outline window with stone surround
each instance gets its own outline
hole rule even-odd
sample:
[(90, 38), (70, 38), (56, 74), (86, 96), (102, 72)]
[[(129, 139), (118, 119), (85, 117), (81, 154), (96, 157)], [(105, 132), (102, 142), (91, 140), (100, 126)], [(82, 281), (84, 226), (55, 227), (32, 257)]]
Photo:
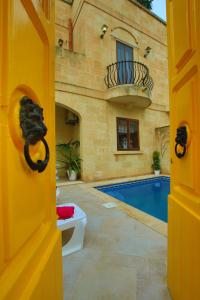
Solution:
[(139, 121), (134, 119), (121, 118), (117, 118), (117, 150), (121, 151), (126, 150), (124, 151), (131, 150), (140, 150), (139, 139)]

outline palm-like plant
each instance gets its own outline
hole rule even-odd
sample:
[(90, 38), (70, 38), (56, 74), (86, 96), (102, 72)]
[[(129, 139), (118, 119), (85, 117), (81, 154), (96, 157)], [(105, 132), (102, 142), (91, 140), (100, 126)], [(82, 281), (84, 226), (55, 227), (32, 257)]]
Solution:
[(154, 151), (153, 154), (153, 165), (152, 166), (154, 170), (160, 170), (160, 153), (158, 151)]
[(78, 153), (78, 149), (80, 146), (80, 142), (77, 140), (72, 140), (67, 143), (61, 144), (59, 144), (56, 146), (58, 154), (58, 161), (63, 164), (64, 169), (65, 167), (71, 174), (71, 171), (73, 171), (77, 173), (77, 174), (80, 173), (81, 167), (81, 159)]

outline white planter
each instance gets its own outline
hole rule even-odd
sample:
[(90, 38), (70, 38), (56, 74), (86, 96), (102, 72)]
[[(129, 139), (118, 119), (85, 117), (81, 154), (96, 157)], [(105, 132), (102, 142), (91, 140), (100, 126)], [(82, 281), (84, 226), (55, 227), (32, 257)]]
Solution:
[(58, 181), (59, 180), (58, 171), (56, 168), (56, 180)]
[(77, 180), (77, 173), (76, 172), (72, 170), (70, 171), (68, 170), (67, 172), (69, 181), (73, 181)]
[(56, 189), (56, 200), (59, 200), (60, 192), (60, 190), (58, 186)]
[(154, 170), (154, 174), (157, 176), (160, 175), (160, 170)]

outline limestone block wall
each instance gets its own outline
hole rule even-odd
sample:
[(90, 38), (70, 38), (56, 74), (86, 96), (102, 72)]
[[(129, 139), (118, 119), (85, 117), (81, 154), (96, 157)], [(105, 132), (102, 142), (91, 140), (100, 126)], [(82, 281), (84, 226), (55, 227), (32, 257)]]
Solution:
[(55, 45), (58, 46), (58, 40), (61, 39), (63, 40), (63, 49), (68, 49), (69, 47), (69, 23), (69, 19), (71, 16), (71, 12), (72, 10), (70, 5), (65, 5), (67, 4), (62, 1), (59, 0), (55, 1)]
[[(74, 51), (70, 52), (65, 46), (62, 55), (57, 55), (56, 68), (56, 80), (86, 87), (98, 90), (105, 91), (104, 77), (106, 74), (106, 67), (112, 63), (116, 62), (116, 39), (134, 47), (134, 60), (144, 63), (149, 69), (154, 81), (154, 87), (152, 95), (152, 100), (154, 104), (168, 106), (168, 70), (167, 55), (166, 26), (144, 10), (127, 0), (110, 1), (100, 0), (80, 1), (76, 0), (71, 8), (77, 7), (76, 13), (70, 13), (70, 10), (66, 11), (64, 21), (62, 17), (56, 18), (57, 22), (66, 23), (68, 18), (74, 16), (73, 23), (74, 27), (73, 31)], [(104, 23), (109, 27), (103, 39), (100, 38), (101, 27)], [(150, 55), (144, 59), (144, 53), (147, 46), (152, 48)], [(61, 9), (61, 6), (57, 6), (57, 15)]]
[[(69, 142), (71, 140), (80, 140), (80, 128), (79, 124), (78, 124), (74, 126), (66, 124), (66, 120), (67, 112), (68, 112), (67, 108), (62, 106), (56, 105), (56, 111), (55, 109), (56, 115), (56, 119), (55, 117), (56, 123), (56, 145)], [(65, 170), (62, 168), (57, 168), (58, 170), (58, 175), (59, 177), (63, 177), (66, 176), (66, 170)], [(63, 165), (59, 163), (59, 153), (57, 152), (56, 151), (57, 165)]]
[[(56, 0), (56, 72), (55, 99), (57, 103), (78, 113), (80, 117), (80, 140), (81, 144), (80, 153), (82, 160), (82, 179), (88, 181), (152, 173), (152, 153), (158, 146), (155, 128), (169, 126), (168, 101), (168, 71), (167, 54), (166, 25), (131, 0), (74, 0), (72, 7), (60, 0)], [(134, 48), (134, 60), (142, 62), (147, 66), (154, 81), (154, 87), (152, 95), (152, 105), (147, 109), (139, 109), (131, 105), (109, 103), (106, 99), (107, 88), (104, 82), (104, 77), (106, 73), (106, 67), (117, 60), (116, 55), (116, 40), (122, 42)], [(121, 152), (117, 150), (116, 117), (139, 119), (140, 141), (140, 151)], [(62, 49), (57, 45), (58, 38), (62, 36), (63, 40), (67, 40), (69, 28), (67, 26), (70, 17), (73, 21), (73, 51), (69, 50), (67, 42)], [(169, 173), (169, 158), (166, 151), (163, 166), (163, 172)], [(109, 27), (103, 39), (100, 38), (101, 28), (104, 23)], [(152, 47), (150, 55), (144, 59), (145, 47)]]
[(56, 101), (64, 105), (71, 105), (72, 109), (80, 115), (80, 151), (80, 155), (83, 160), (82, 165), (82, 180), (93, 180), (95, 176), (95, 172), (99, 170), (99, 164), (106, 163), (107, 150), (106, 140), (107, 124), (105, 121), (106, 101), (91, 101), (91, 98), (65, 92), (57, 91), (56, 94)]
[(66, 108), (64, 108), (60, 106), (56, 105), (56, 144), (65, 143), (70, 140), (72, 139), (73, 135), (73, 127), (72, 129), (70, 125), (65, 124), (66, 115), (67, 111)]
[[(155, 143), (155, 128), (162, 124), (163, 126), (168, 123), (168, 114), (164, 112), (150, 110), (137, 109), (133, 107), (116, 104), (111, 104), (106, 101), (92, 99), (89, 97), (74, 94), (63, 91), (56, 91), (56, 101), (63, 105), (71, 105), (72, 109), (78, 113), (81, 117), (80, 122), (80, 140), (81, 146), (80, 151), (80, 155), (83, 160), (82, 163), (82, 180), (89, 181), (111, 178), (132, 176), (152, 173), (151, 164), (152, 166), (152, 152), (157, 149), (157, 145)], [(124, 117), (136, 119), (139, 119), (140, 143), (140, 151), (133, 151), (127, 152), (117, 151), (116, 121), (116, 117)]]
[(160, 152), (161, 156), (161, 171), (164, 173), (169, 174), (170, 172), (170, 163), (169, 165), (170, 159), (170, 130), (169, 126), (163, 126), (165, 127), (160, 127), (155, 129), (155, 136), (156, 150), (158, 150)]

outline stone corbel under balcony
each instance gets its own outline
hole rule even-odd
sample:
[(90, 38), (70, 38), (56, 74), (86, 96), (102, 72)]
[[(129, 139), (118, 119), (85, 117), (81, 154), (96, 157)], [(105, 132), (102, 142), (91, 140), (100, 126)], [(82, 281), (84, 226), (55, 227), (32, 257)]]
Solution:
[(127, 84), (125, 85), (119, 85), (114, 87), (107, 90), (106, 94), (106, 98), (108, 101), (116, 103), (131, 104), (137, 107), (144, 108), (146, 108), (151, 105), (152, 101), (151, 100), (150, 92), (149, 90), (145, 88), (139, 87), (137, 85), (131, 84)]
[(106, 99), (112, 102), (124, 104), (132, 104), (137, 107), (144, 108), (148, 107), (152, 103), (151, 98), (151, 94), (153, 87), (153, 80), (149, 74), (148, 68), (143, 64), (138, 62), (132, 61), (123, 61), (112, 64), (107, 67), (107, 74), (105, 78), (105, 82), (108, 89), (106, 93)]

